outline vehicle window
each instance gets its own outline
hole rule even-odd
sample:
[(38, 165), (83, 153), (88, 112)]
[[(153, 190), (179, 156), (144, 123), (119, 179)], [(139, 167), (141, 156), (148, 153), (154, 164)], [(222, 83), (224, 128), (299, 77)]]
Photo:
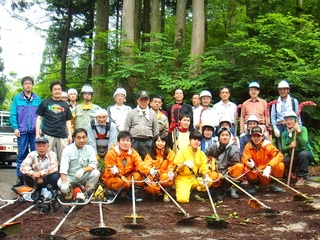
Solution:
[(3, 116), (3, 120), (2, 125), (4, 127), (10, 126), (9, 117), (7, 116)]

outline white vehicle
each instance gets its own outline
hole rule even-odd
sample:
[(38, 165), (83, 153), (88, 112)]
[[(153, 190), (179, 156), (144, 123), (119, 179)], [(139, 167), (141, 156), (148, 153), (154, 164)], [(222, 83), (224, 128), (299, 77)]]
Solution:
[(10, 124), (9, 119), (10, 114), (9, 111), (0, 111), (0, 163), (4, 164), (6, 162), (10, 165), (14, 162), (16, 161), (18, 149), (17, 144), (17, 138), (13, 132)]

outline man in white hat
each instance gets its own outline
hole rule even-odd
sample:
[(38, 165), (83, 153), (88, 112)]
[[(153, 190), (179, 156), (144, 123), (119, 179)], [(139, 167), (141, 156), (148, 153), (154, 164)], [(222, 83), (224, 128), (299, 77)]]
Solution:
[(98, 160), (103, 159), (108, 150), (112, 147), (111, 146), (117, 142), (117, 131), (115, 123), (111, 122), (108, 116), (108, 112), (104, 109), (100, 109), (96, 111), (96, 115), (95, 119), (91, 120), (87, 127), (88, 137), (89, 144), (92, 145), (95, 150), (96, 154)]
[(107, 109), (109, 118), (115, 123), (117, 128), (118, 132), (123, 130), (126, 117), (128, 113), (131, 109), (131, 107), (124, 104), (126, 101), (126, 90), (123, 88), (117, 88), (113, 95), (115, 101), (115, 105), (109, 106)]
[(250, 98), (243, 103), (242, 105), (240, 121), (240, 137), (244, 136), (246, 133), (245, 125), (248, 120), (249, 116), (254, 115), (258, 118), (260, 126), (261, 125), (265, 125), (266, 123), (266, 114), (267, 102), (264, 100), (258, 97), (260, 91), (260, 87), (259, 83), (255, 82), (251, 82), (249, 85), (249, 92)]

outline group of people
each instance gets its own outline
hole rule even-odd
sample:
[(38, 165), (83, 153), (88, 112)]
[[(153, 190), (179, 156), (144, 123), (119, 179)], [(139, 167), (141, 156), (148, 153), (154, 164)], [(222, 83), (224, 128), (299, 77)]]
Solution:
[[(166, 202), (171, 200), (162, 190), (174, 187), (177, 201), (181, 203), (188, 203), (191, 195), (198, 200), (204, 200), (201, 193), (206, 191), (206, 185), (212, 188), (217, 200), (223, 200), (228, 192), (232, 198), (239, 198), (236, 186), (246, 178), (251, 186), (248, 192), (254, 194), (264, 185), (270, 185), (271, 192), (284, 192), (272, 178), (281, 179), (290, 163), (292, 149), (295, 149), (294, 154), (293, 172), (296, 179), (295, 187), (303, 187), (308, 174), (308, 167), (313, 159), (306, 127), (302, 126), (297, 114), (298, 108), (298, 101), (289, 95), (290, 89), (289, 84), (283, 80), (278, 85), (279, 97), (271, 109), (271, 123), (267, 122), (268, 106), (266, 101), (258, 97), (260, 90), (259, 82), (249, 83), (249, 92), (250, 98), (241, 105), (240, 126), (240, 138), (237, 137), (237, 130), (239, 106), (230, 101), (231, 89), (225, 86), (220, 88), (219, 95), (221, 100), (211, 108), (212, 96), (210, 91), (204, 90), (199, 94), (193, 95), (192, 100), (194, 107), (184, 102), (184, 92), (179, 87), (173, 91), (174, 104), (169, 105), (166, 110), (162, 110), (163, 96), (157, 95), (151, 98), (146, 90), (139, 91), (136, 96), (137, 106), (133, 109), (125, 104), (127, 91), (123, 88), (117, 88), (113, 95), (115, 104), (104, 109), (91, 102), (93, 91), (91, 85), (84, 85), (81, 90), (83, 103), (77, 104), (77, 89), (69, 89), (67, 93), (63, 93), (61, 83), (57, 81), (50, 83), (51, 98), (43, 100), (31, 91), (34, 84), (33, 78), (26, 77), (21, 80), (23, 91), (14, 97), (10, 114), (10, 122), (18, 140), (17, 176), (18, 180), (13, 187), (17, 187), (26, 184), (32, 187), (36, 180), (39, 190), (49, 184), (55, 189), (59, 188), (63, 194), (68, 195), (74, 185), (83, 184), (88, 194), (93, 192), (100, 178), (107, 189), (106, 193), (108, 200), (114, 202), (123, 191), (127, 191), (127, 198), (132, 200), (132, 188), (143, 190), (154, 197), (161, 195)], [(276, 140), (277, 148), (268, 139), (267, 127), (272, 127)], [(136, 201), (142, 201), (141, 197), (135, 197)]]

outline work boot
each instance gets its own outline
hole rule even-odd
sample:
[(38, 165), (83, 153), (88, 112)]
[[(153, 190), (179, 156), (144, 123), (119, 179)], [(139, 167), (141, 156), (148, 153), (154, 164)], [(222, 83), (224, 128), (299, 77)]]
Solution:
[(191, 194), (193, 198), (199, 201), (206, 201), (204, 200), (206, 199), (201, 196), (199, 191), (195, 190), (191, 193)]
[(163, 202), (170, 202), (170, 199), (168, 195), (166, 194), (164, 194), (163, 197)]
[(18, 177), (17, 181), (13, 186), (13, 187), (17, 187), (25, 185), (24, 184), (24, 178), (22, 177)]
[[(132, 195), (132, 188), (130, 187), (127, 192), (127, 199), (132, 201), (133, 200)], [(137, 198), (136, 192), (136, 188), (135, 191), (135, 202), (141, 202), (144, 200), (142, 198), (138, 197)]]
[(231, 198), (235, 199), (239, 198), (239, 195), (237, 193), (237, 188), (235, 186), (231, 186), (230, 190), (230, 194)]
[(275, 192), (282, 193), (287, 191), (283, 189), (276, 185), (278, 184), (274, 183), (271, 183), (270, 186), (270, 190), (273, 192)]
[(259, 181), (257, 180), (253, 182), (249, 182), (249, 183), (251, 186), (251, 188), (247, 190), (248, 193), (253, 194), (254, 194), (259, 191), (260, 187)]
[(305, 179), (303, 177), (299, 177), (297, 181), (294, 185), (295, 188), (303, 188), (305, 185)]

